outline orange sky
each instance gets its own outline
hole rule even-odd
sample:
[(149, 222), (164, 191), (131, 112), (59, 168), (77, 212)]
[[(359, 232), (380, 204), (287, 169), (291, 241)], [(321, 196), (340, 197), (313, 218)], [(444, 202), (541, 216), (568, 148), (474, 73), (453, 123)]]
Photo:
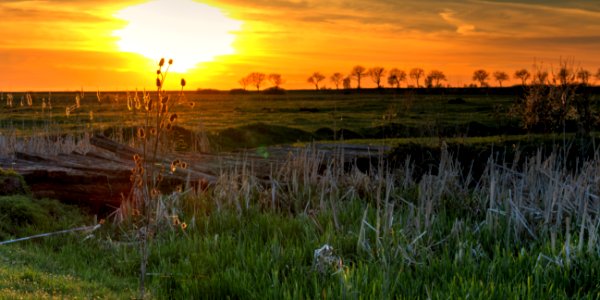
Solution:
[[(491, 72), (501, 70), (511, 74), (518, 68), (530, 68), (536, 60), (549, 69), (557, 66), (561, 58), (573, 61), (575, 65), (588, 69), (594, 73), (600, 68), (600, 0), (505, 1), (501, 0), (421, 1), (375, 0), (366, 1), (332, 0), (254, 0), (195, 1), (204, 5), (196, 11), (186, 0), (160, 0), (159, 12), (143, 11), (151, 21), (142, 25), (149, 30), (136, 31), (127, 39), (139, 49), (152, 49), (164, 46), (180, 56), (219, 53), (224, 54), (198, 64), (183, 75), (173, 74), (175, 86), (179, 77), (185, 77), (191, 90), (198, 88), (238, 89), (237, 81), (249, 72), (281, 73), (286, 81), (284, 89), (313, 88), (305, 79), (316, 70), (330, 76), (335, 71), (348, 74), (354, 65), (396, 67), (407, 71), (414, 67), (443, 70), (452, 86), (460, 86), (471, 83), (470, 76), (475, 69), (483, 68)], [(0, 74), (0, 91), (19, 90), (115, 90), (153, 88), (156, 58), (150, 59), (136, 53), (123, 52), (119, 45), (124, 39), (119, 35), (129, 24), (122, 10), (153, 1), (50, 0), (44, 1), (0, 1), (0, 62), (3, 70)], [(233, 21), (215, 19), (206, 5), (211, 5)], [(362, 86), (372, 86), (372, 81), (365, 79)], [(172, 36), (181, 37), (182, 41), (172, 40)]]

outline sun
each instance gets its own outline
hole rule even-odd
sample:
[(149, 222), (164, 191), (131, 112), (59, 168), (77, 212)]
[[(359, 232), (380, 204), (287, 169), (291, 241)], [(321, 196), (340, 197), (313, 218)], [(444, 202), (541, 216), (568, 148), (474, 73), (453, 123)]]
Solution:
[(174, 63), (170, 70), (175, 72), (184, 73), (195, 67), (200, 63), (213, 61), (217, 56), (233, 54), (235, 50), (232, 45), (236, 37), (235, 32), (240, 30), (241, 22), (229, 18), (219, 9), (190, 0), (155, 0), (143, 4), (130, 6), (116, 13), (115, 17), (127, 21), (127, 26), (114, 32), (119, 39), (117, 43), (120, 51), (140, 54), (156, 62), (162, 57), (173, 58)]

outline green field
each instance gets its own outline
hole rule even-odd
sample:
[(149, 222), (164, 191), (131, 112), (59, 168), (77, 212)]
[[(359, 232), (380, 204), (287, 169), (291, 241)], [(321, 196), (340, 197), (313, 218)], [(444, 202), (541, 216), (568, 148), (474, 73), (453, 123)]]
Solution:
[[(348, 93), (332, 91), (292, 91), (279, 95), (249, 93), (245, 94), (186, 92), (182, 98), (177, 92), (171, 93), (175, 104), (169, 109), (180, 116), (178, 125), (196, 133), (205, 132), (216, 146), (221, 144), (227, 149), (234, 148), (233, 141), (241, 131), (259, 135), (263, 131), (271, 130), (274, 134), (271, 141), (265, 137), (269, 145), (274, 143), (348, 138), (375, 138), (425, 136), (437, 136), (442, 132), (452, 135), (465, 134), (469, 135), (488, 134), (491, 127), (496, 133), (503, 125), (519, 129), (518, 120), (507, 118), (506, 113), (518, 97), (517, 93), (497, 96), (478, 92), (471, 95), (448, 95), (443, 92), (427, 94), (411, 90), (387, 90)], [(75, 104), (76, 93), (32, 93), (33, 106), (4, 107), (0, 116), (0, 128), (11, 129), (22, 135), (43, 132), (55, 132), (59, 133), (89, 131), (100, 131), (121, 132), (126, 135), (131, 134), (132, 128), (144, 123), (144, 113), (136, 109), (127, 110), (127, 93), (101, 93), (99, 103), (96, 93), (87, 92), (82, 99), (80, 107), (66, 116), (64, 108)], [(42, 100), (52, 98), (52, 109), (42, 109)], [(277, 137), (295, 133), (296, 139)], [(465, 103), (449, 104), (457, 98), (462, 99)], [(475, 132), (468, 133), (469, 127), (474, 127)], [(244, 145), (242, 139), (242, 146), (258, 146), (251, 143)], [(23, 95), (16, 93), (14, 99)], [(135, 93), (129, 92), (131, 99)]]
[[(316, 91), (292, 91), (282, 95), (189, 92), (171, 110), (179, 115), (173, 137), (182, 141), (176, 150), (191, 150), (189, 135), (206, 136), (213, 151), (295, 143), (302, 147), (313, 141), (328, 143), (384, 144), (391, 146), (385, 165), (375, 162), (369, 167), (340, 163), (339, 156), (328, 159), (310, 152), (310, 147), (273, 165), (270, 178), (258, 177), (250, 165), (221, 170), (215, 185), (152, 196), (151, 212), (130, 215), (124, 222), (112, 214), (98, 231), (71, 233), (0, 245), (0, 298), (126, 299), (139, 297), (140, 265), (145, 262), (145, 298), (170, 299), (407, 299), (424, 298), (559, 299), (600, 297), (599, 271), (600, 183), (596, 172), (600, 164), (594, 133), (584, 134), (570, 130), (528, 134), (518, 119), (507, 114), (519, 97), (517, 88), (500, 91), (478, 90), (396, 90), (352, 92)], [(65, 107), (74, 104), (75, 93), (53, 93), (52, 111), (39, 106), (44, 93), (34, 93), (32, 106), (0, 108), (1, 138), (29, 139), (33, 136), (80, 136), (86, 133), (103, 133), (126, 143), (145, 122), (145, 113), (127, 109), (126, 94), (102, 93), (100, 104), (93, 93), (86, 93), (79, 107), (66, 116)], [(83, 208), (70, 207), (53, 200), (34, 199), (25, 187), (12, 195), (0, 196), (0, 241), (94, 224), (97, 220)], [(334, 248), (331, 253), (315, 258), (315, 251), (327, 244)], [(1, 171), (0, 179), (18, 176), (10, 171)], [(595, 115), (597, 94), (592, 96)]]

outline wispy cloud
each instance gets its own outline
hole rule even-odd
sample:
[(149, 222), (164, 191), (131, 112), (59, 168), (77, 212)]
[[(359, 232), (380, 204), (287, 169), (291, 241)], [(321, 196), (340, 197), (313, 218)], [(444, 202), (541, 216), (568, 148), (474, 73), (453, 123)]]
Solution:
[(447, 9), (444, 11), (439, 13), (440, 17), (445, 21), (452, 25), (456, 26), (456, 32), (462, 35), (467, 35), (472, 34), (474, 33), (476, 28), (475, 25), (466, 23), (466, 22), (457, 18), (454, 11), (449, 9)]

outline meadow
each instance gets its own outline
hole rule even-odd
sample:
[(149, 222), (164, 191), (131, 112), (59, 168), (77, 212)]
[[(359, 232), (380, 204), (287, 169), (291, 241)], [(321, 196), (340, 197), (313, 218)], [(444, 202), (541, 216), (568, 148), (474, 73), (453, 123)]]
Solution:
[[(292, 91), (274, 94), (249, 92), (239, 93), (208, 91), (186, 92), (180, 98), (177, 91), (171, 94), (179, 100), (169, 109), (179, 115), (178, 126), (194, 133), (206, 133), (214, 147), (229, 150), (236, 148), (255, 147), (261, 142), (267, 145), (294, 142), (309, 142), (313, 140), (332, 140), (358, 138), (382, 139), (396, 137), (446, 136), (476, 136), (502, 132), (525, 133), (520, 128), (517, 119), (507, 118), (507, 112), (522, 92), (520, 87), (497, 92), (493, 90), (483, 91), (476, 89), (447, 89), (431, 92), (413, 89), (355, 92), (329, 90), (319, 91)], [(48, 93), (32, 93), (34, 106), (21, 106), (15, 101), (12, 108), (5, 107), (0, 120), (0, 128), (15, 130), (17, 135), (48, 132), (54, 130), (60, 133), (91, 131), (104, 131), (113, 136), (128, 135), (143, 122), (143, 114), (139, 106), (135, 107), (136, 91), (124, 92), (104, 92), (97, 94), (93, 92)], [(77, 96), (80, 100), (80, 108), (74, 108), (67, 118), (64, 108), (75, 105)], [(53, 107), (42, 109), (42, 101), (47, 102), (50, 97)], [(139, 102), (143, 101), (143, 91), (138, 91), (137, 96)], [(25, 97), (25, 93), (13, 95), (15, 99)], [(296, 138), (289, 137), (291, 132)]]
[[(359, 92), (327, 91), (291, 91), (284, 94), (250, 93), (185, 92), (170, 109), (178, 115), (171, 151), (233, 151), (282, 144), (295, 144), (303, 150), (275, 164), (268, 179), (256, 175), (250, 162), (222, 169), (214, 186), (190, 186), (169, 194), (154, 196), (151, 222), (135, 216), (125, 220), (110, 216), (97, 231), (59, 235), (0, 246), (0, 294), (7, 298), (106, 298), (315, 299), (516, 298), (533, 299), (600, 298), (599, 267), (600, 187), (596, 169), (600, 166), (600, 152), (596, 151), (594, 132), (583, 136), (571, 129), (563, 132), (528, 133), (510, 110), (523, 94), (522, 87), (502, 89), (371, 90)], [(52, 93), (52, 110), (40, 108), (39, 99), (50, 95), (34, 94), (34, 105), (4, 107), (0, 118), (1, 138), (32, 139), (36, 136), (82, 136), (86, 133), (102, 133), (129, 145), (139, 146), (135, 131), (144, 124), (143, 109), (135, 110), (135, 97), (126, 93), (87, 93), (67, 117), (65, 108), (76, 104), (76, 93)], [(15, 195), (0, 196), (0, 240), (94, 224), (99, 221), (84, 208), (64, 205), (54, 200), (34, 199), (26, 188)], [(387, 144), (393, 149), (366, 167), (338, 156), (326, 157), (311, 149), (310, 142)], [(139, 295), (140, 271), (148, 287)], [(0, 178), (19, 176), (10, 171), (2, 171)], [(596, 106), (597, 92), (591, 99)]]

